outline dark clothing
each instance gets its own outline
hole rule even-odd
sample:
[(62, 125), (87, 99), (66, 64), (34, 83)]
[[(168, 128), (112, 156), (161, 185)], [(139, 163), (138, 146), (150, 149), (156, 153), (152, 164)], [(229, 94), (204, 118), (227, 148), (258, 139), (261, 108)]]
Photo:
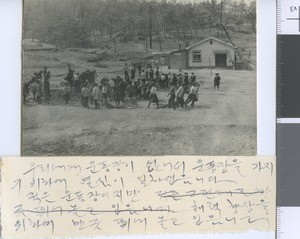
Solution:
[(188, 75), (185, 75), (184, 79), (184, 83), (187, 87), (189, 84), (189, 82)]
[(149, 76), (151, 80), (152, 79), (154, 78), (154, 70), (151, 68), (149, 72)]
[(83, 104), (84, 108), (90, 109), (89, 108), (89, 96), (85, 96), (87, 97), (83, 97)]
[(168, 101), (168, 107), (171, 108), (173, 107), (175, 110), (175, 103), (176, 91), (176, 87), (174, 86), (172, 86), (170, 90), (170, 94), (169, 92), (170, 97)]
[(194, 84), (196, 80), (196, 76), (194, 75), (193, 74), (190, 78), (190, 85), (193, 85)]
[(100, 109), (100, 104), (99, 106), (98, 100), (94, 100), (95, 109)]
[(127, 70), (123, 72), (125, 73), (124, 74), (125, 80), (129, 80), (129, 75)]
[(156, 79), (158, 79), (159, 75), (159, 71), (158, 70), (154, 73), (156, 74)]
[(156, 94), (151, 94), (150, 97), (149, 101), (152, 103), (158, 103), (158, 98)]
[(107, 94), (108, 93), (102, 93), (102, 107), (104, 105), (104, 101), (107, 102), (107, 97), (108, 99)]
[(216, 76), (214, 79), (214, 91), (216, 87), (218, 91), (220, 84), (220, 80), (221, 80), (220, 76)]
[(131, 71), (131, 79), (135, 79), (135, 69), (134, 69), (132, 70)]
[(151, 92), (150, 94), (150, 98), (148, 106), (149, 109), (151, 103), (156, 103), (158, 109), (159, 107), (158, 102), (159, 102), (156, 92), (156, 87), (153, 86), (150, 91)]
[(78, 94), (80, 93), (80, 83), (79, 78), (75, 78), (74, 84), (77, 95)]
[(49, 104), (50, 94), (50, 84), (49, 79), (48, 81), (45, 77), (44, 84), (44, 99), (45, 103)]
[(151, 103), (156, 103), (157, 107), (158, 109), (159, 107), (158, 101), (159, 102), (158, 98), (156, 94), (151, 94), (150, 97), (148, 107), (149, 108)]
[(172, 94), (171, 94), (169, 99), (168, 102), (168, 107), (170, 108), (174, 108), (175, 110), (175, 93), (174, 93)]
[(194, 94), (190, 94), (189, 93), (188, 98), (185, 103), (185, 105), (186, 105), (191, 102), (192, 102), (191, 105), (193, 107), (195, 102), (199, 100), (198, 99), (196, 95)]
[(173, 85), (176, 86), (177, 86), (177, 82), (178, 80), (176, 76), (174, 76), (173, 79)]
[(128, 85), (127, 87), (128, 97), (131, 98), (135, 96), (135, 86), (133, 85)]
[(120, 90), (120, 93), (121, 101), (125, 101), (124, 100), (126, 93), (126, 85), (124, 81), (121, 81), (119, 86)]
[(74, 70), (72, 70), (70, 69), (68, 73), (66, 79), (65, 77), (66, 82), (67, 80), (71, 88), (74, 86), (74, 81), (73, 76)]
[(69, 93), (65, 93), (63, 96), (64, 101), (65, 99), (65, 104), (67, 105), (70, 99), (71, 98)]
[(184, 98), (182, 97), (177, 97), (175, 105), (174, 109), (175, 108), (179, 106), (180, 105), (183, 109), (184, 103)]
[(119, 105), (121, 101), (121, 93), (120, 86), (118, 83), (115, 87), (115, 93), (114, 91), (115, 97), (114, 95), (116, 106), (120, 106)]
[(26, 98), (29, 94), (29, 83), (24, 83), (23, 88), (23, 102), (25, 105)]

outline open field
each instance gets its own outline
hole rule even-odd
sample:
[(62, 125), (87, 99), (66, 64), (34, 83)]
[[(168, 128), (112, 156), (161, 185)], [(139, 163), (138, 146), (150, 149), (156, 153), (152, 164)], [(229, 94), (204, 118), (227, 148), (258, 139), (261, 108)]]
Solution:
[[(72, 97), (70, 105), (65, 106), (59, 97), (52, 99), (49, 105), (38, 105), (34, 103), (25, 104), (23, 108), (22, 133), (22, 155), (50, 156), (67, 155), (256, 155), (256, 71), (237, 71), (221, 69), (214, 69), (213, 74), (218, 71), (222, 77), (220, 91), (213, 91), (213, 82), (209, 68), (200, 70), (193, 70), (197, 77), (197, 81), (200, 82), (199, 99), (194, 108), (189, 107), (175, 110), (167, 108), (156, 109), (154, 105), (148, 110), (146, 101), (137, 102), (139, 107), (132, 109), (111, 109), (104, 107), (97, 111), (93, 109), (89, 110), (82, 108), (77, 97)], [(24, 57), (23, 80), (28, 80), (34, 71), (40, 70), (44, 65), (48, 66), (52, 76), (50, 80), (52, 92), (58, 92), (62, 90), (59, 84), (66, 72), (67, 63), (71, 63), (77, 73), (87, 69), (96, 69), (98, 77), (97, 83), (103, 77), (122, 76), (122, 67), (125, 62), (113, 61), (106, 61), (108, 68), (96, 68), (93, 63), (86, 63), (86, 53), (77, 52), (37, 53), (25, 53)], [(165, 105), (167, 101), (167, 91), (158, 91), (160, 105)], [(179, 72), (172, 69), (170, 72)]]

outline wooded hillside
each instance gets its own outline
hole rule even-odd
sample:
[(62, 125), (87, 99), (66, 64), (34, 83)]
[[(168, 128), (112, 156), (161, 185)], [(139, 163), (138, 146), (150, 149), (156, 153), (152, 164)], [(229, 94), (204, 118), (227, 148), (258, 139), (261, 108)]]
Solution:
[(183, 44), (187, 41), (194, 41), (201, 40), (201, 32), (206, 31), (210, 35), (218, 33), (223, 34), (220, 22), (223, 22), (231, 32), (235, 32), (252, 33), (256, 31), (256, 3), (254, 1), (247, 5), (244, 1), (223, 0), (223, 2), (215, 0), (199, 1), (192, 1), (188, 3), (184, 3), (174, 0), (72, 0), (24, 0), (24, 38), (38, 39), (43, 42), (56, 45), (61, 48), (80, 47), (95, 47), (110, 43), (139, 42), (144, 41), (148, 48), (152, 48), (153, 42), (161, 42), (167, 39), (173, 39), (177, 41), (179, 45)]

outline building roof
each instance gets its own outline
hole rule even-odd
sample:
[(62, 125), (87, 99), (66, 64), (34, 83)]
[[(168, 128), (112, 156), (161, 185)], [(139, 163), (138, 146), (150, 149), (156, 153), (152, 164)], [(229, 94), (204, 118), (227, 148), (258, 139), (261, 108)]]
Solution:
[(167, 55), (171, 53), (170, 51), (166, 52), (152, 52), (153, 55)]
[(212, 37), (208, 37), (210, 38), (207, 38), (201, 41), (190, 46), (185, 48), (186, 49), (188, 50), (196, 46), (205, 42), (209, 40), (214, 40), (230, 47), (234, 48), (234, 46), (226, 42), (219, 39)]

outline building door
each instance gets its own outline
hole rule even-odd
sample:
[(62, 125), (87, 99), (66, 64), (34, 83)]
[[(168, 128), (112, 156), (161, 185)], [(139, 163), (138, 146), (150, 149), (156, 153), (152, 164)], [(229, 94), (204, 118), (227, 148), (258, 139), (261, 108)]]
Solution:
[(217, 67), (226, 68), (227, 66), (227, 55), (225, 54), (215, 54), (215, 67)]

